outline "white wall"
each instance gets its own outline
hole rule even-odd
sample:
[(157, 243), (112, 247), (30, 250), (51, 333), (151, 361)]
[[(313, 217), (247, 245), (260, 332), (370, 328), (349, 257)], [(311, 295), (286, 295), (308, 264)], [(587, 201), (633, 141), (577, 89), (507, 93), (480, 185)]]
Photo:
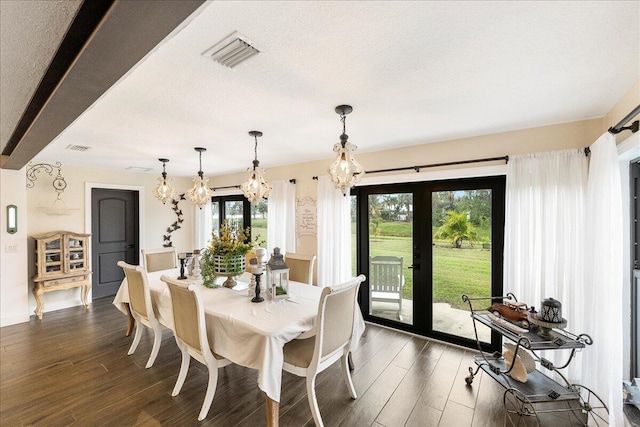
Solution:
[[(38, 210), (39, 206), (53, 203), (56, 194), (51, 185), (53, 177), (40, 174), (34, 188), (25, 191), (24, 170), (19, 172), (2, 170), (2, 209), (6, 209), (6, 204), (13, 203), (19, 206), (20, 217), (20, 233), (12, 238), (18, 239), (20, 251), (19, 256), (6, 257), (3, 251), (1, 276), (2, 308), (9, 307), (12, 311), (3, 310), (2, 319), (10, 315), (20, 321), (26, 320), (36, 306), (30, 291), (33, 285), (30, 279), (35, 273), (34, 258), (34, 241), (27, 236), (54, 230), (86, 232), (85, 204), (90, 202), (85, 195), (85, 186), (89, 183), (122, 186), (140, 186), (144, 188), (144, 229), (140, 231), (145, 247), (161, 247), (163, 233), (177, 219), (170, 204), (164, 205), (153, 197), (153, 190), (157, 184), (157, 173), (134, 173), (63, 165), (62, 172), (68, 185), (62, 197), (69, 208), (78, 209), (68, 216), (50, 216)], [(363, 152), (356, 157), (367, 169), (377, 169), (527, 153), (589, 146), (602, 132), (602, 119), (589, 120), (437, 143), (419, 145), (374, 153)], [(311, 177), (325, 175), (332, 156), (333, 141), (322, 142), (327, 144), (327, 160), (270, 168), (267, 164), (267, 177), (269, 181), (295, 179), (297, 198), (310, 197), (316, 200), (316, 182)], [(193, 227), (194, 207), (189, 201), (181, 201), (180, 206), (184, 214), (183, 228), (173, 233), (172, 241), (179, 252), (193, 249)], [(45, 319), (47, 311), (81, 304), (78, 288), (45, 294)], [(213, 187), (240, 184), (246, 179), (245, 173), (211, 177), (210, 183)], [(316, 253), (317, 237), (308, 235), (298, 238), (298, 251), (302, 253)], [(179, 194), (185, 192), (191, 185), (190, 178), (174, 178), (174, 185)], [(9, 191), (21, 194), (17, 203), (9, 196)], [(361, 151), (366, 151), (366, 140), (360, 143)], [(5, 229), (2, 235), (3, 239), (7, 237)], [(5, 186), (5, 175), (9, 177)]]
[[(439, 163), (482, 158), (584, 147), (591, 145), (601, 133), (602, 119), (594, 119), (476, 137), (407, 147), (372, 153), (361, 153), (366, 147), (366, 141), (359, 142), (356, 157), (366, 170), (371, 170)], [(332, 146), (339, 139), (336, 135), (336, 141), (323, 141), (327, 148), (327, 160), (271, 168), (266, 164), (260, 164), (267, 169), (266, 177), (268, 181), (296, 179), (296, 198), (310, 197), (316, 201), (317, 182), (311, 177), (326, 175), (328, 166), (332, 159)], [(246, 173), (210, 177), (211, 187), (238, 185), (247, 180)], [(298, 238), (297, 245), (297, 252), (308, 254), (317, 254), (317, 240), (315, 236), (306, 235)], [(374, 180), (381, 183), (387, 177), (383, 174), (364, 175), (369, 184)], [(466, 166), (474, 169), (504, 164), (504, 162), (491, 162)], [(432, 172), (465, 168), (465, 166), (453, 166), (447, 168), (425, 169)], [(358, 130), (352, 129), (350, 133), (356, 141)], [(416, 175), (415, 171), (407, 171), (405, 175)]]
[[(54, 177), (43, 174), (39, 174), (34, 186), (26, 192), (28, 216), (28, 236), (56, 230), (64, 230), (76, 232), (91, 233), (90, 223), (91, 187), (140, 190), (142, 226), (140, 230), (140, 248), (153, 248), (162, 247), (167, 228), (177, 219), (170, 202), (164, 205), (153, 196), (153, 190), (157, 184), (158, 175), (150, 173), (136, 173), (62, 165), (62, 173), (68, 185), (61, 197), (68, 209), (73, 209), (70, 215), (48, 215), (38, 208), (49, 206), (55, 201), (57, 195), (51, 184)], [(193, 205), (187, 201), (182, 201), (178, 204), (183, 213), (184, 222), (181, 229), (173, 232), (171, 241), (178, 251), (192, 250), (193, 232)], [(44, 297), (45, 309), (45, 319), (47, 312), (81, 304), (79, 288), (46, 293)], [(35, 276), (35, 239), (29, 238), (27, 242), (28, 250), (28, 278)], [(175, 178), (173, 184), (179, 194), (186, 191), (190, 183), (188, 178), (181, 179)], [(28, 296), (29, 314), (35, 309), (35, 299), (29, 291)], [(33, 282), (29, 278), (29, 290), (33, 287)]]
[[(28, 249), (27, 204), (25, 169), (17, 171), (0, 169), (0, 288), (0, 327), (18, 323), (29, 321), (28, 304), (28, 297), (30, 289), (27, 272)], [(18, 232), (14, 234), (7, 233), (6, 208), (10, 204), (16, 205), (18, 209)]]

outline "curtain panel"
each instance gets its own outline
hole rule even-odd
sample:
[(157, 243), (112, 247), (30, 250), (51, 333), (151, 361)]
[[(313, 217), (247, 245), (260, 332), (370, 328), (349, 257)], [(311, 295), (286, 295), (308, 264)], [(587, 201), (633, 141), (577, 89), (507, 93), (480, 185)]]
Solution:
[(296, 251), (296, 238), (295, 234), (296, 216), (296, 189), (295, 184), (285, 181), (275, 181), (271, 183), (272, 187), (268, 200), (267, 225), (267, 246), (268, 254), (272, 254), (275, 247), (279, 247), (282, 254)]
[[(622, 316), (620, 307), (623, 303), (622, 291), (622, 204), (618, 161), (614, 137), (607, 132), (591, 146), (591, 157), (587, 159), (582, 149), (509, 156), (506, 190), (504, 292), (513, 292), (519, 300), (538, 307), (542, 299), (552, 297), (562, 302), (562, 315), (568, 321), (567, 330), (577, 334), (586, 333), (592, 337), (594, 343), (579, 354), (563, 372), (571, 382), (588, 387), (601, 397), (610, 410), (609, 425), (622, 425)], [(566, 360), (566, 356), (550, 350), (543, 355), (554, 363)]]
[(195, 248), (204, 249), (208, 246), (212, 235), (212, 208), (211, 203), (207, 203), (200, 209), (196, 207), (194, 209), (194, 238)]
[(628, 299), (623, 297), (622, 224), (623, 220), (622, 197), (618, 156), (615, 137), (607, 132), (598, 139), (590, 148), (591, 152), (586, 200), (586, 228), (585, 261), (589, 271), (585, 278), (584, 291), (588, 296), (585, 306), (585, 331), (590, 334), (594, 341), (592, 348), (583, 351), (583, 373), (584, 385), (595, 391), (603, 400), (610, 410), (609, 425), (624, 425), (622, 410), (623, 349), (622, 322), (622, 303), (628, 304)]
[(323, 287), (336, 285), (345, 282), (351, 278), (351, 249), (350, 196), (348, 192), (346, 196), (336, 189), (327, 176), (322, 176), (318, 178), (317, 191), (317, 198), (318, 232), (317, 236), (318, 254), (318, 285)]

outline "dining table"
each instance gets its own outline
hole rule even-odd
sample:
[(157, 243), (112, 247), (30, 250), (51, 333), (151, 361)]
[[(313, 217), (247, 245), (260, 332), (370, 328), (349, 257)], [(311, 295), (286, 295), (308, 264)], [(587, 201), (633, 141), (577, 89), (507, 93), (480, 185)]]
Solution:
[[(256, 303), (251, 301), (255, 293), (248, 291), (251, 274), (246, 272), (236, 278), (238, 284), (233, 288), (220, 287), (210, 288), (201, 285), (200, 293), (204, 308), (207, 333), (211, 350), (238, 365), (258, 370), (258, 386), (265, 394), (268, 426), (278, 426), (283, 364), (284, 359), (283, 350), (285, 344), (293, 339), (313, 337), (322, 287), (289, 281), (288, 297), (272, 299), (263, 291), (264, 302)], [(163, 274), (175, 279), (180, 275), (178, 268), (147, 273), (153, 309), (158, 321), (167, 328), (174, 330), (174, 325), (170, 292), (165, 282), (160, 279)], [(125, 277), (113, 301), (114, 307), (129, 316), (128, 306), (129, 300), (128, 285)], [(354, 332), (352, 338), (351, 351), (356, 348), (365, 326), (358, 304), (354, 308)], [(188, 277), (183, 282), (202, 284), (202, 280)]]

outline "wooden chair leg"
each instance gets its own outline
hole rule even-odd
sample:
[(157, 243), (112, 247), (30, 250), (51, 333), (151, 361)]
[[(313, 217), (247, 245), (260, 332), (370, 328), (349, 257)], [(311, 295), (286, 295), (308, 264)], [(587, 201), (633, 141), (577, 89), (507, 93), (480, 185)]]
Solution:
[(135, 320), (130, 309), (129, 303), (125, 303), (128, 315), (128, 327), (125, 336), (130, 336), (132, 332), (135, 325)]
[(279, 402), (273, 400), (265, 393), (266, 406), (267, 416), (267, 427), (279, 427)]

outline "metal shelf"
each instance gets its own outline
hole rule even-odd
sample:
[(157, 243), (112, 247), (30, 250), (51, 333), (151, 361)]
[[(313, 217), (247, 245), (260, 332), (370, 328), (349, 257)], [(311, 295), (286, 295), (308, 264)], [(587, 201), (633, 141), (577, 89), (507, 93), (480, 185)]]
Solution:
[(541, 337), (536, 333), (532, 331), (525, 332), (521, 335), (518, 334), (491, 321), (488, 314), (481, 314), (474, 312), (472, 314), (473, 319), (476, 320), (494, 330), (515, 343), (519, 342), (524, 347), (531, 350), (546, 350), (569, 349), (580, 349), (585, 347), (586, 339), (586, 335), (576, 336), (568, 332), (554, 329), (550, 334), (554, 336), (554, 340), (549, 340)]

